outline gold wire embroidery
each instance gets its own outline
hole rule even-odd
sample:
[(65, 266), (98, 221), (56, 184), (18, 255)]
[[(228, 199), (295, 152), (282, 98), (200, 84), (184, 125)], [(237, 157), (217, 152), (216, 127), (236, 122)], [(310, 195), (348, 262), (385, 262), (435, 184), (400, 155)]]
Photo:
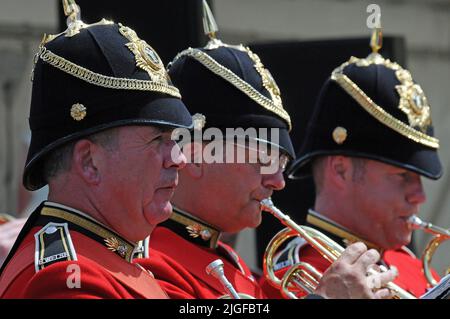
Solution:
[[(69, 212), (65, 211), (55, 208), (48, 207), (44, 207), (41, 212), (41, 215), (58, 217), (71, 222), (88, 230), (103, 238), (105, 241), (106, 246), (107, 245), (106, 238), (116, 238), (115, 234), (111, 231), (96, 224), (87, 219)], [(126, 254), (122, 257), (128, 261), (131, 261), (135, 245), (126, 242), (121, 240), (121, 245), (125, 247)]]
[(396, 76), (402, 84), (395, 87), (400, 96), (399, 108), (408, 115), (408, 120), (411, 126), (419, 128), (421, 132), (426, 133), (428, 127), (431, 123), (430, 107), (426, 97), (420, 85), (414, 83), (410, 72), (402, 69), (396, 71)]
[(181, 96), (177, 88), (168, 84), (154, 81), (122, 78), (117, 78), (96, 73), (69, 61), (55, 54), (43, 46), (42, 45), (36, 57), (66, 73), (92, 84), (106, 88), (132, 90), (151, 91), (158, 92), (170, 95), (174, 97), (181, 98)]
[(117, 238), (113, 237), (109, 237), (104, 239), (107, 248), (113, 252), (117, 252), (121, 257), (125, 258), (125, 257), (127, 253), (127, 249), (125, 245), (121, 244)]
[(246, 47), (246, 51), (249, 56), (255, 63), (254, 67), (261, 76), (263, 85), (269, 93), (271, 97), (273, 102), (278, 108), (283, 109), (280, 90), (269, 70), (265, 68), (260, 59), (259, 56), (251, 51), (250, 48)]
[[(332, 72), (331, 79), (335, 81), (351, 96), (370, 114), (382, 123), (402, 135), (416, 142), (432, 148), (439, 148), (439, 140), (420, 131), (408, 125), (394, 117), (379, 106), (369, 97), (348, 77), (342, 72), (349, 64), (355, 64), (360, 67), (365, 67), (374, 64), (381, 64), (395, 71), (404, 70), (400, 65), (387, 59), (385, 59), (377, 53), (372, 53), (365, 59), (360, 59), (352, 56), (349, 60), (338, 67)], [(402, 102), (400, 102), (399, 109), (402, 105)], [(431, 115), (428, 113), (429, 119)], [(425, 119), (423, 123), (427, 122)]]
[(279, 116), (287, 122), (290, 130), (292, 129), (291, 119), (288, 113), (283, 108), (281, 103), (276, 103), (259, 92), (229, 69), (221, 65), (207, 54), (198, 49), (190, 48), (179, 53), (175, 58), (172, 63), (184, 56), (189, 56), (194, 58), (215, 74), (221, 77), (233, 85), (261, 106)]
[(126, 38), (130, 41), (126, 45), (130, 51), (134, 54), (136, 62), (136, 66), (142, 69), (147, 72), (152, 80), (158, 82), (162, 82), (167, 84), (168, 80), (167, 73), (161, 60), (155, 50), (143, 40), (139, 38), (134, 30), (119, 23), (119, 32)]
[(210, 239), (212, 235), (210, 231), (208, 229), (204, 229), (201, 225), (197, 224), (192, 224), (194, 225), (190, 225), (186, 226), (186, 228), (190, 236), (194, 238), (200, 237), (205, 241)]

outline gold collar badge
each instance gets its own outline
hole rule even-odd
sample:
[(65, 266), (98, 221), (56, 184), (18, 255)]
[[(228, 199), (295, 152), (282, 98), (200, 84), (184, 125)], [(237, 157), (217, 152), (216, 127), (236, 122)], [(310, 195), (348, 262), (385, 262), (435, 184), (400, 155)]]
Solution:
[(210, 239), (212, 235), (210, 231), (209, 230), (204, 228), (199, 224), (195, 224), (186, 226), (188, 232), (191, 237), (196, 238), (200, 237), (205, 241), (209, 240)]
[(119, 242), (119, 240), (115, 237), (112, 237), (104, 239), (107, 248), (113, 252), (117, 252), (122, 258), (125, 258), (127, 253), (127, 247)]

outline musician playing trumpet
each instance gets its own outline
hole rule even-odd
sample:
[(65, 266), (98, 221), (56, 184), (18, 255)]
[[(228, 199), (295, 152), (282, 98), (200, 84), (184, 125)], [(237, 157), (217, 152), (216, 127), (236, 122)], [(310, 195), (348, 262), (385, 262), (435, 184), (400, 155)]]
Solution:
[[(292, 179), (312, 174), (315, 183), (316, 193), (314, 208), (309, 210), (307, 217), (308, 224), (330, 237), (343, 246), (362, 241), (369, 247), (377, 250), (382, 256), (381, 265), (397, 267), (400, 276), (393, 282), (415, 296), (421, 296), (429, 286), (422, 272), (422, 264), (406, 246), (410, 243), (412, 231), (408, 221), (412, 215), (417, 214), (426, 197), (421, 178), (425, 177), (435, 180), (441, 177), (442, 169), (438, 155), (439, 141), (434, 135), (429, 104), (420, 85), (413, 81), (410, 72), (396, 63), (383, 58), (377, 51), (381, 47), (379, 30), (375, 30), (372, 45), (373, 52), (365, 59), (352, 58), (334, 70), (323, 86), (313, 113), (306, 139), (288, 174)], [(301, 239), (295, 239), (285, 250), (289, 254), (279, 254), (278, 264), (301, 261), (310, 263), (321, 271), (325, 271), (330, 264)], [(279, 270), (279, 275), (289, 267)]]

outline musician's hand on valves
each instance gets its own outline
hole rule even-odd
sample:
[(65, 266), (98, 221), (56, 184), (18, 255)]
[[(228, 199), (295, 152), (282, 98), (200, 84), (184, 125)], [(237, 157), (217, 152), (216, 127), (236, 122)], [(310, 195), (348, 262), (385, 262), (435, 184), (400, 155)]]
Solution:
[(380, 258), (380, 254), (376, 250), (372, 249), (368, 250), (366, 246), (362, 243), (358, 242), (349, 246), (337, 260), (327, 269), (322, 278), (314, 293), (320, 295), (325, 298), (336, 299), (378, 299), (391, 298), (391, 291), (386, 288), (380, 288), (395, 279), (398, 274), (395, 268), (383, 272), (373, 271), (379, 268), (376, 264)]

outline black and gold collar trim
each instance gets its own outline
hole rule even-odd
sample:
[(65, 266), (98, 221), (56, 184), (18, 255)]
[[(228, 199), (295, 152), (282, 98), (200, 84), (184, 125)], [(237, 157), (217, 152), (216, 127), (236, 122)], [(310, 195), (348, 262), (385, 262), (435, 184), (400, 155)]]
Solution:
[(341, 239), (344, 244), (349, 245), (355, 242), (363, 242), (367, 247), (376, 249), (381, 252), (382, 250), (381, 248), (374, 244), (354, 234), (344, 227), (340, 225), (320, 214), (312, 209), (309, 209), (306, 221), (313, 226), (331, 234)]
[(81, 212), (63, 205), (50, 202), (46, 202), (40, 213), (41, 216), (38, 221), (38, 225), (45, 225), (50, 221), (55, 221), (66, 222), (69, 226), (69, 230), (73, 230), (79, 232), (100, 243), (108, 249), (129, 262), (133, 259), (135, 253), (139, 251), (140, 247), (136, 244), (125, 239), (112, 230), (85, 214)]
[(171, 217), (166, 221), (159, 225), (171, 230), (185, 239), (198, 245), (210, 248), (217, 248), (218, 242), (221, 232), (216, 229), (212, 226), (182, 210), (174, 207)]

